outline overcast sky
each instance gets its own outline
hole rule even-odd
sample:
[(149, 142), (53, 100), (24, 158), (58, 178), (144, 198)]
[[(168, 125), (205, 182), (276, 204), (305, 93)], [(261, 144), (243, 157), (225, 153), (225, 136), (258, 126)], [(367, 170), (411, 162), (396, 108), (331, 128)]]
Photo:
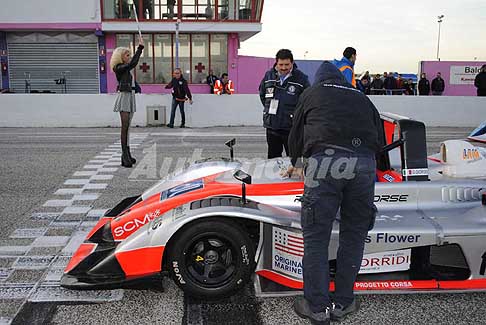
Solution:
[(356, 47), (358, 54), (355, 72), (368, 70), (372, 72), (395, 71), (416, 73), (418, 69), (418, 62), (422, 60), (435, 60), (437, 55), (438, 24), (437, 16), (442, 14), (445, 16), (441, 25), (440, 56), (441, 60), (477, 60), (486, 61), (486, 0), (403, 0), (399, 1), (381, 0), (354, 0), (338, 1), (316, 0), (265, 0), (262, 19), (262, 32), (241, 43), (240, 54), (273, 57), (279, 48), (291, 48), (296, 59), (303, 59), (305, 54), (306, 59), (328, 59), (341, 58), (343, 49), (347, 46)]

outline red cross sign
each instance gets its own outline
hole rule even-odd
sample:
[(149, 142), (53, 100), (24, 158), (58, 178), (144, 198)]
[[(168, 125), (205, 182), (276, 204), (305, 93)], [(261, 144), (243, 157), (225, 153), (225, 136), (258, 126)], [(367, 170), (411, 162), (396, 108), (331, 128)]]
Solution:
[(150, 66), (148, 65), (144, 62), (143, 64), (138, 67), (145, 73), (150, 69)]
[(195, 68), (200, 74), (204, 69), (205, 71), (205, 66), (201, 64), (203, 63), (199, 62), (197, 66), (195, 66)]

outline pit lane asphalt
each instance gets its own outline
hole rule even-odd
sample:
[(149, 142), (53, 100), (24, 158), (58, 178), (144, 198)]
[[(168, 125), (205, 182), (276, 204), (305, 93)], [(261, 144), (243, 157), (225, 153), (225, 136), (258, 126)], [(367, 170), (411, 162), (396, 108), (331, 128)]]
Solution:
[[(107, 147), (118, 140), (118, 129), (109, 128), (85, 129), (64, 128), (60, 129), (23, 129), (9, 128), (0, 130), (0, 245), (25, 245), (29, 240), (9, 238), (15, 230), (33, 227), (32, 214), (46, 211), (42, 206), (47, 200), (55, 198), (53, 192), (64, 187), (63, 183)], [(293, 298), (254, 298), (249, 287), (241, 295), (217, 302), (200, 302), (184, 296), (171, 280), (165, 279), (163, 291), (125, 289), (123, 297), (120, 301), (96, 304), (72, 305), (52, 303), (49, 316), (43, 321), (53, 324), (119, 323), (127, 324), (306, 324), (293, 313), (291, 306)], [(90, 204), (93, 209), (105, 209), (113, 206), (125, 197), (139, 194), (154, 183), (155, 179), (146, 179), (155, 171), (157, 175), (163, 164), (171, 157), (171, 170), (175, 167), (177, 159), (191, 157), (196, 149), (204, 157), (228, 157), (228, 149), (222, 144), (234, 135), (237, 139), (234, 156), (249, 158), (264, 157), (266, 150), (264, 131), (256, 127), (222, 127), (204, 129), (132, 128), (132, 134), (150, 134), (133, 153), (139, 160), (137, 165), (146, 163), (150, 170), (133, 177), (135, 169), (118, 169), (98, 199)], [(486, 294), (478, 293), (448, 295), (442, 294), (378, 296), (372, 295), (361, 296), (362, 306), (361, 312), (341, 324), (431, 324), (485, 324), (483, 316), (486, 309)], [(462, 128), (428, 128), (428, 154), (437, 152), (441, 140), (456, 138), (464, 138), (470, 130)], [(0, 299), (0, 323), (13, 317), (20, 306), (17, 299)], [(17, 282), (26, 282), (38, 277), (34, 272), (15, 272), (10, 275)], [(156, 160), (154, 170), (147, 161), (155, 153)], [(23, 308), (22, 313), (36, 313), (35, 308)], [(0, 268), (9, 266), (0, 264)]]

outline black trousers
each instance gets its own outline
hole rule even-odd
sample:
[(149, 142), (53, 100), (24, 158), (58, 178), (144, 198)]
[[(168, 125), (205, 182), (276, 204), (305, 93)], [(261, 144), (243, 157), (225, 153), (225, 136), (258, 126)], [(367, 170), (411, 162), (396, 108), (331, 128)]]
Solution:
[(266, 135), (268, 147), (268, 159), (279, 157), (282, 157), (283, 149), (285, 149), (286, 156), (289, 156), (289, 152), (288, 141), (289, 132), (285, 131), (279, 131), (266, 128)]

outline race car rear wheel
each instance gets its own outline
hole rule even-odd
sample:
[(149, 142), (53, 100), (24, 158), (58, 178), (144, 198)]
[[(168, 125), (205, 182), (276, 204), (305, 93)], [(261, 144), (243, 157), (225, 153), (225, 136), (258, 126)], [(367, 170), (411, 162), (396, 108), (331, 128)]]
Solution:
[(176, 284), (189, 294), (196, 297), (210, 299), (215, 299), (231, 295), (246, 285), (254, 269), (254, 247), (248, 235), (241, 226), (234, 222), (220, 219), (212, 219), (190, 224), (184, 227), (171, 244), (169, 251), (169, 264), (171, 274)]

